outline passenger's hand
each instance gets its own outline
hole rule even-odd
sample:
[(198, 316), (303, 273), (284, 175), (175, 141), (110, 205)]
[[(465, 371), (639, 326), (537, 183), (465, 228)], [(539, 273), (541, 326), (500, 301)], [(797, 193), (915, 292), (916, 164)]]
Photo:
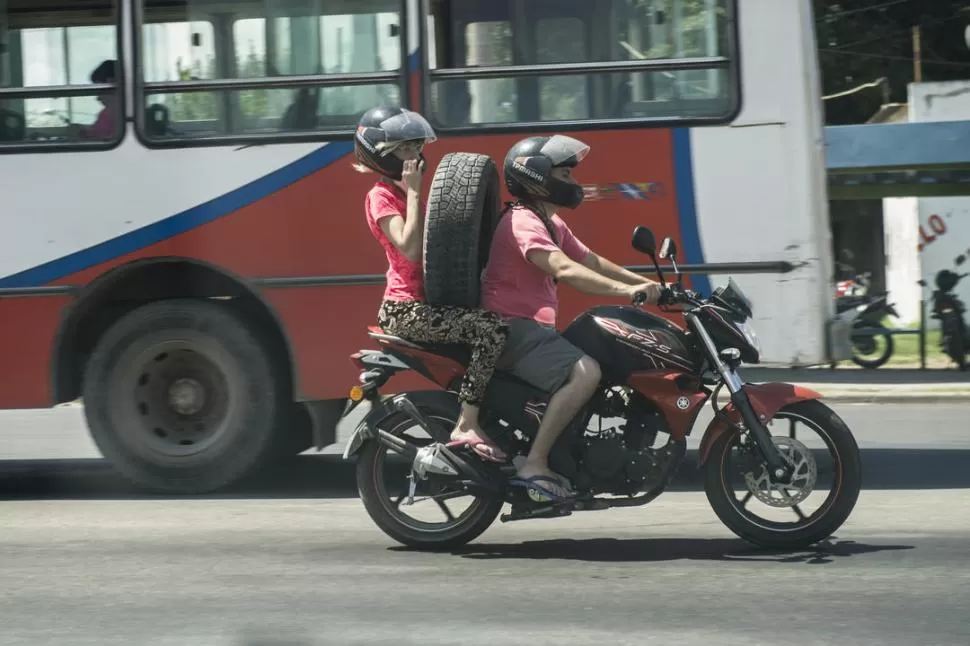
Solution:
[(418, 159), (404, 161), (402, 179), (409, 190), (420, 191), (423, 173), (423, 165), (420, 164)]

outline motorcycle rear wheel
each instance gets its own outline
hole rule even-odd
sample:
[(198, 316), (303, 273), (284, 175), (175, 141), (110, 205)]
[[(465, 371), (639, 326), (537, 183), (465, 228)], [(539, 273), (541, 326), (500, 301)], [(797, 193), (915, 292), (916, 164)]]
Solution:
[[(890, 359), (894, 352), (894, 341), (892, 336), (888, 334), (878, 334), (871, 336), (867, 336), (863, 338), (857, 337), (853, 337), (853, 352), (852, 361), (856, 364), (863, 368), (870, 369), (876, 369), (884, 365)], [(878, 346), (877, 340), (883, 339), (885, 346), (883, 350), (880, 354), (874, 354)]]
[[(384, 478), (383, 469), (387, 456), (394, 453), (376, 441), (369, 441), (361, 451), (356, 470), (358, 491), (367, 513), (378, 527), (391, 538), (408, 547), (424, 550), (447, 550), (462, 546), (475, 539), (490, 527), (500, 513), (504, 503), (503, 499), (466, 496), (474, 499), (468, 509), (457, 517), (442, 523), (429, 523), (408, 517), (400, 511), (401, 498), (395, 503), (388, 489), (392, 487)], [(457, 411), (447, 412), (419, 406), (422, 414), (446, 436), (457, 422)], [(380, 422), (380, 427), (388, 433), (400, 437), (407, 431), (416, 427), (415, 422), (404, 413), (395, 413)], [(436, 498), (442, 513), (450, 516), (451, 512)], [(440, 476), (431, 476), (433, 485), (445, 480)], [(419, 487), (429, 485), (429, 481), (419, 481)], [(415, 498), (424, 496), (416, 491)]]
[[(847, 520), (855, 505), (861, 490), (862, 474), (860, 452), (851, 431), (840, 417), (822, 402), (813, 400), (793, 403), (780, 410), (774, 419), (785, 418), (802, 422), (816, 432), (832, 455), (834, 464), (832, 490), (817, 511), (797, 522), (789, 523), (774, 522), (758, 517), (746, 510), (746, 501), (737, 501), (727, 470), (730, 465), (732, 450), (738, 446), (739, 433), (735, 430), (723, 434), (712, 446), (705, 468), (705, 492), (716, 515), (729, 529), (741, 538), (759, 547), (785, 549), (804, 548), (829, 538)], [(772, 435), (776, 443), (786, 441), (786, 437)], [(791, 509), (800, 515), (797, 505)]]

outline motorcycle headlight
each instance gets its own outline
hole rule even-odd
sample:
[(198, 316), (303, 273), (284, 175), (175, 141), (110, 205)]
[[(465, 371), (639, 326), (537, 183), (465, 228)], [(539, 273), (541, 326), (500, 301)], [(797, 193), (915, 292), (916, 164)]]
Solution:
[(761, 341), (754, 330), (748, 322), (747, 322), (737, 324), (738, 329), (743, 335), (745, 339), (757, 352), (760, 355), (762, 351)]

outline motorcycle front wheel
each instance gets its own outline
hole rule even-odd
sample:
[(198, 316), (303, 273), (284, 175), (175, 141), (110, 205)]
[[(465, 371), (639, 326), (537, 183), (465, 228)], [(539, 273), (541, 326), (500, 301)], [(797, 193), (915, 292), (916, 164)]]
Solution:
[[(716, 515), (735, 534), (759, 547), (789, 549), (806, 547), (829, 538), (846, 520), (853, 510), (861, 490), (862, 470), (858, 446), (850, 430), (841, 418), (824, 403), (812, 400), (794, 403), (782, 408), (768, 423), (768, 430), (782, 454), (795, 468), (790, 485), (774, 485), (768, 477), (768, 470), (752, 439), (734, 429), (722, 435), (713, 445), (705, 466), (705, 492)], [(796, 435), (796, 427), (805, 426), (810, 434)], [(784, 436), (776, 433), (780, 422), (785, 428)], [(816, 505), (815, 511), (805, 511), (802, 507), (812, 507)]]

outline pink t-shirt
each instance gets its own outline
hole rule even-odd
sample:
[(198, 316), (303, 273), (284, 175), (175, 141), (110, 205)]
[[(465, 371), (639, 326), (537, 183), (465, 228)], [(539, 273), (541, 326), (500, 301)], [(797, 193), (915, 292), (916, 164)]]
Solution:
[(384, 299), (394, 301), (424, 300), (422, 262), (410, 262), (384, 234), (379, 224), (382, 219), (395, 215), (407, 218), (406, 195), (399, 187), (384, 181), (378, 181), (369, 191), (365, 199), (365, 211), (369, 228), (384, 249), (388, 264)]
[(571, 231), (564, 221), (555, 214), (551, 220), (560, 243), (558, 248), (541, 219), (530, 210), (523, 207), (515, 207), (501, 218), (495, 232), (487, 267), (483, 277), (481, 307), (509, 318), (531, 318), (543, 324), (555, 326), (558, 308), (557, 288), (552, 277), (527, 259), (527, 255), (531, 250), (561, 251), (576, 262), (582, 262), (590, 251)]

